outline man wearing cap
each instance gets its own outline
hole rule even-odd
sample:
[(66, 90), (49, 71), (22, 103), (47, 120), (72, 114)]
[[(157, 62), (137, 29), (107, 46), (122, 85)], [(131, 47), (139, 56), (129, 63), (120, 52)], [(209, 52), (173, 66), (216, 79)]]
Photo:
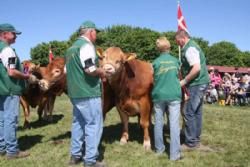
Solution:
[(71, 134), (71, 156), (69, 164), (74, 165), (79, 163), (83, 160), (85, 167), (102, 167), (105, 165), (102, 163), (97, 161), (98, 155), (99, 157), (98, 147), (101, 137), (103, 129), (103, 121), (101, 99), (100, 78), (104, 79), (105, 73), (102, 69), (97, 67), (97, 56), (95, 47), (93, 43), (96, 41), (96, 34), (98, 30), (93, 22), (89, 21), (84, 21), (86, 22), (82, 23), (79, 29), (79, 37), (66, 52), (67, 85), (68, 87), (68, 95), (70, 99), (73, 106), (73, 114)]
[(0, 24), (0, 155), (6, 155), (8, 159), (21, 158), (26, 157), (30, 154), (19, 150), (17, 138), (16, 133), (18, 121), (19, 109), (19, 97), (21, 94), (24, 87), (24, 80), (29, 80), (33, 82), (35, 79), (33, 75), (26, 74), (22, 73), (22, 70), (19, 58), (17, 56), (14, 49), (9, 46), (15, 42), (16, 38), (21, 32), (16, 30), (14, 26), (7, 24)]
[(200, 144), (200, 138), (202, 126), (202, 111), (203, 97), (206, 90), (210, 81), (209, 76), (206, 65), (206, 59), (204, 54), (200, 47), (191, 39), (188, 33), (184, 30), (178, 30), (175, 36), (176, 42), (181, 48), (181, 60), (182, 66), (181, 68), (182, 74), (185, 78), (180, 81), (181, 86), (186, 85), (190, 95), (184, 110), (185, 126), (185, 142), (182, 146), (182, 149), (185, 150), (199, 148)]

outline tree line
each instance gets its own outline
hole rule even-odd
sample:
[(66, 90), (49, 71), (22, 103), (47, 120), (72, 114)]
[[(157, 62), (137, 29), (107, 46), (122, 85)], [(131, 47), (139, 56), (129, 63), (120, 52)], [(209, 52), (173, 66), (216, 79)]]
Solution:
[[(157, 57), (159, 53), (156, 49), (155, 42), (158, 37), (162, 36), (166, 36), (169, 40), (171, 44), (171, 54), (178, 57), (178, 47), (175, 41), (175, 32), (171, 31), (167, 32), (159, 32), (146, 28), (134, 27), (126, 25), (114, 25), (106, 28), (97, 34), (97, 38), (96, 45), (104, 50), (109, 47), (114, 46), (120, 47), (125, 52), (131, 52), (136, 53), (138, 58), (143, 60), (150, 61), (150, 62)], [(246, 51), (244, 52), (238, 49), (235, 44), (227, 41), (222, 41), (209, 46), (209, 42), (200, 37), (192, 37), (200, 46), (203, 50), (206, 56), (208, 65), (232, 66), (239, 67), (250, 67), (250, 51)], [(48, 64), (48, 54), (50, 48), (55, 56), (63, 56), (67, 48), (70, 47), (77, 37), (77, 32), (74, 32), (70, 37), (68, 41), (51, 41), (47, 43), (43, 43), (39, 44), (33, 48), (31, 48), (31, 58), (33, 62), (38, 64), (44, 65)]]

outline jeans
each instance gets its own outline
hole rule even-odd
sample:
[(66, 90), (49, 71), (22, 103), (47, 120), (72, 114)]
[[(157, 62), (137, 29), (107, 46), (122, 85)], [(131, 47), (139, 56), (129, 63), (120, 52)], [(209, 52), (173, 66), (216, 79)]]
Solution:
[(187, 102), (184, 109), (185, 129), (185, 144), (190, 147), (194, 147), (198, 145), (200, 142), (200, 138), (202, 127), (202, 115), (203, 97), (205, 92), (208, 86), (207, 84), (203, 84), (203, 85), (190, 86), (188, 89), (188, 90), (190, 94), (189, 100)]
[[(100, 97), (96, 97), (94, 98), (79, 98), (71, 99), (71, 101), (73, 105), (73, 113), (71, 135), (71, 155), (75, 157), (76, 158), (81, 158), (83, 155), (84, 164), (87, 165), (91, 165), (95, 163), (98, 156), (99, 156), (98, 147), (101, 137), (103, 129), (103, 116), (101, 104), (101, 99)], [(85, 148), (83, 148), (84, 143), (85, 144)]]
[(16, 133), (18, 124), (19, 108), (19, 100), (20, 100), (19, 96), (14, 95), (12, 96), (4, 96), (0, 95), (0, 152), (2, 153), (6, 151), (8, 155), (12, 155), (17, 153), (19, 151), (18, 146), (17, 134)]
[(164, 117), (164, 113), (168, 107), (170, 126), (170, 160), (176, 160), (180, 158), (180, 129), (179, 125), (180, 107), (180, 101), (171, 101), (169, 102), (165, 101), (161, 101), (159, 102), (155, 102), (154, 105), (155, 122), (154, 129), (154, 138), (156, 151), (157, 153), (161, 153), (165, 151), (165, 147), (163, 139), (163, 135)]

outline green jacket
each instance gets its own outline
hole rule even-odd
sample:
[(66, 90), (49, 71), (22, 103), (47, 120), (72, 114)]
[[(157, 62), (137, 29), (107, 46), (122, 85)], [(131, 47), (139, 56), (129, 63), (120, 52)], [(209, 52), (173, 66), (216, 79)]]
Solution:
[(99, 77), (97, 77), (91, 76), (85, 73), (80, 59), (80, 48), (88, 43), (85, 39), (80, 37), (73, 44), (66, 52), (66, 62), (67, 76), (67, 80), (68, 96), (71, 98), (75, 98), (96, 97), (100, 97), (101, 95), (100, 85), (100, 81)]
[(200, 47), (191, 39), (190, 39), (188, 43), (181, 49), (181, 52), (182, 74), (184, 77), (190, 72), (192, 68), (189, 64), (187, 60), (185, 55), (189, 47), (194, 47), (199, 51), (200, 61), (200, 68), (201, 68), (199, 73), (197, 77), (192, 80), (188, 83), (188, 86), (193, 86), (197, 85), (206, 84), (210, 82), (209, 77), (209, 76), (206, 65), (206, 59), (204, 54)]
[[(24, 89), (25, 85), (25, 81), (21, 79), (17, 79), (9, 76), (7, 70), (3, 64), (1, 60), (0, 61), (0, 95), (21, 95)], [(18, 71), (22, 71), (22, 67), (21, 65), (20, 60), (17, 56), (17, 61), (16, 68)], [(0, 54), (4, 48), (9, 46), (5, 43), (6, 42), (0, 41)]]
[(178, 73), (180, 64), (179, 61), (168, 53), (162, 53), (158, 58), (153, 61), (154, 77), (154, 84), (152, 92), (152, 98), (154, 102), (159, 101), (181, 101), (181, 89), (180, 82), (178, 77)]

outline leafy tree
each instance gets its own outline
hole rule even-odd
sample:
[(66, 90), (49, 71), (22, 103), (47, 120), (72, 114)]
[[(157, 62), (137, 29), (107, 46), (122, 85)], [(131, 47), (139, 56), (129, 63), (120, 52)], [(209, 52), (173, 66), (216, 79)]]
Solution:
[[(115, 25), (110, 27), (105, 28), (104, 30), (97, 34), (97, 39), (96, 43), (97, 47), (101, 47), (103, 49), (107, 49), (108, 47), (115, 46), (119, 47), (125, 52), (131, 52), (136, 53), (138, 58), (144, 60), (151, 61), (157, 57), (159, 53), (156, 49), (155, 41), (158, 37), (163, 36), (167, 37), (171, 44), (171, 54), (178, 58), (179, 50), (175, 40), (175, 32), (172, 31), (160, 33), (146, 28), (134, 27), (126, 25)], [(210, 48), (209, 46), (209, 42), (199, 37), (192, 37), (197, 42), (204, 52), (207, 59), (207, 63), (211, 65), (232, 66), (250, 66), (250, 52), (242, 52), (232, 43), (225, 41), (213, 44)], [(63, 56), (65, 51), (76, 40), (78, 33), (76, 30), (70, 37), (68, 41), (52, 41), (48, 43), (42, 43), (31, 49), (31, 57), (33, 62), (43, 64), (41, 65), (46, 65), (48, 62), (49, 47), (50, 49), (50, 46), (55, 56)]]
[(160, 35), (160, 33), (145, 28), (133, 27), (125, 25), (118, 25), (116, 26), (108, 27), (103, 31), (98, 34), (97, 43), (98, 46), (104, 49), (105, 49), (112, 46), (120, 47), (124, 52), (131, 52), (136, 53), (139, 59), (149, 60), (150, 61), (154, 59), (156, 57), (157, 53), (155, 46), (155, 42), (156, 40)]
[(229, 42), (223, 41), (221, 42), (213, 44), (208, 50), (207, 53), (207, 59), (208, 64), (212, 65), (231, 66), (241, 66), (243, 65), (243, 61), (239, 58), (241, 57), (239, 56), (241, 52), (240, 51), (235, 45), (235, 44)]
[(75, 40), (76, 40), (78, 36), (78, 32), (77, 31), (72, 34), (67, 42), (68, 46), (71, 46)]
[(241, 60), (242, 60), (245, 67), (250, 67), (250, 52), (248, 51), (246, 52), (242, 52), (240, 55)]
[(53, 41), (52, 41), (48, 43), (43, 43), (39, 44), (33, 48), (31, 48), (31, 57), (33, 62), (37, 64), (41, 64), (42, 66), (47, 65), (49, 61), (48, 57), (49, 53), (49, 49), (50, 47), (55, 57), (58, 56), (63, 56), (65, 51), (67, 48), (68, 47), (67, 42)]
[(207, 57), (208, 52), (209, 48), (209, 42), (203, 39), (204, 38), (199, 38), (195, 37), (193, 39), (200, 47), (203, 51), (206, 57)]

